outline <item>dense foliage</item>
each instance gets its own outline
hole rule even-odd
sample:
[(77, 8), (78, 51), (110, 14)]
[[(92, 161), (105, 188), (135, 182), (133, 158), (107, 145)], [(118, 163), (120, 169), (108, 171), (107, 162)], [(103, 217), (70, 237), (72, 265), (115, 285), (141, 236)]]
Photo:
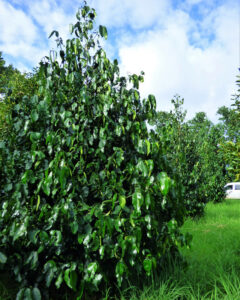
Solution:
[(166, 157), (173, 167), (172, 171), (177, 175), (184, 187), (184, 196), (187, 213), (191, 216), (202, 216), (205, 204), (209, 201), (220, 202), (225, 198), (223, 187), (226, 182), (226, 174), (225, 165), (222, 154), (219, 150), (219, 145), (223, 138), (224, 130), (221, 125), (215, 125), (208, 120), (205, 113), (197, 113), (195, 117), (189, 121), (185, 121), (186, 113), (183, 109), (183, 100), (177, 95), (172, 101), (174, 108), (170, 113), (164, 112), (158, 112), (152, 123), (155, 127), (157, 137), (164, 145), (164, 152)]
[(240, 76), (237, 76), (237, 82), (238, 90), (233, 99), (234, 103), (232, 104), (233, 108), (232, 109), (224, 107), (221, 107), (218, 111), (225, 126), (225, 141), (221, 143), (221, 150), (228, 167), (228, 171), (233, 180), (240, 181), (240, 132), (239, 128), (240, 116)]
[(12, 106), (17, 102), (21, 102), (22, 97), (25, 95), (29, 96), (33, 96), (37, 91), (37, 79), (38, 73), (35, 69), (33, 73), (26, 73), (22, 74), (16, 69), (11, 65), (6, 66), (5, 60), (2, 58), (2, 54), (0, 51), (0, 140), (1, 140), (8, 135), (10, 128), (7, 124), (6, 118)]
[(55, 286), (60, 291), (56, 299), (60, 299), (67, 288), (76, 293), (74, 297), (80, 299), (84, 295), (99, 291), (105, 292), (105, 288), (117, 286), (122, 287), (128, 282), (153, 275), (160, 270), (166, 254), (175, 252), (178, 246), (187, 243), (186, 239), (178, 229), (183, 224), (185, 212), (181, 186), (165, 155), (161, 139), (157, 141), (153, 132), (149, 133), (146, 122), (156, 114), (156, 104), (154, 96), (150, 95), (147, 99), (141, 100), (138, 90), (139, 84), (143, 79), (142, 75), (132, 75), (127, 78), (119, 76), (118, 61), (110, 62), (98, 41), (99, 36), (107, 38), (107, 29), (101, 25), (98, 32), (94, 28), (95, 10), (85, 6), (77, 14), (77, 24), (69, 26), (73, 37), (64, 44), (56, 30), (51, 35), (56, 35), (59, 52), (54, 52), (41, 63), (38, 75), (38, 91), (33, 95), (25, 93), (23, 97), (13, 97), (14, 104), (7, 119), (11, 128), (7, 138), (0, 142), (0, 150), (3, 158), (1, 162), (0, 195), (1, 199), (0, 214), (0, 261), (6, 270), (15, 276), (21, 287), (17, 299), (48, 299)]

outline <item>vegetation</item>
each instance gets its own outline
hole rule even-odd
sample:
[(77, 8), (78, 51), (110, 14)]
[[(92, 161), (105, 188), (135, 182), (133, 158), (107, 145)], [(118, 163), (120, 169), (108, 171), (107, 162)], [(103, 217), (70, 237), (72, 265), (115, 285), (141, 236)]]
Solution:
[(231, 105), (235, 108), (231, 109), (224, 107), (219, 109), (218, 113), (222, 115), (222, 121), (224, 121), (225, 126), (225, 130), (226, 140), (221, 145), (221, 149), (225, 160), (228, 166), (228, 171), (233, 180), (240, 181), (240, 132), (239, 128), (240, 114), (240, 76), (238, 76), (237, 84), (238, 88), (237, 94), (233, 98), (234, 103)]
[[(0, 52), (0, 89), (2, 97), (0, 104), (0, 240), (0, 268), (5, 275), (0, 281), (0, 295), (6, 299), (16, 295), (17, 299), (95, 299), (115, 297), (137, 299), (217, 299), (238, 298), (239, 268), (237, 233), (239, 204), (233, 201), (217, 204), (224, 199), (223, 185), (231, 178), (240, 176), (239, 133), (239, 94), (234, 99), (234, 109), (223, 107), (217, 112), (221, 115), (221, 123), (214, 124), (208, 120), (205, 113), (200, 112), (191, 120), (185, 121), (186, 113), (183, 109), (183, 100), (178, 95), (172, 100), (173, 110), (169, 113), (156, 111), (156, 101), (153, 94), (142, 100), (138, 90), (144, 74), (121, 77), (117, 60), (110, 62), (100, 44), (101, 37), (107, 39), (107, 30), (104, 26), (94, 27), (96, 12), (85, 4), (77, 13), (77, 23), (70, 26), (71, 38), (64, 43), (56, 30), (49, 37), (55, 36), (58, 50), (50, 53), (31, 74), (22, 74), (11, 66), (7, 67)], [(191, 238), (189, 231), (193, 236), (192, 248), (188, 249)], [(154, 125), (153, 129), (149, 130), (147, 124)]]
[(1, 95), (0, 102), (0, 141), (4, 139), (9, 133), (10, 127), (7, 123), (7, 117), (12, 107), (15, 103), (19, 103), (24, 95), (33, 96), (37, 91), (37, 79), (38, 73), (35, 69), (33, 73), (26, 73), (22, 74), (16, 69), (11, 65), (5, 67), (5, 62), (2, 56), (2, 54), (0, 51), (0, 97)]
[[(75, 293), (73, 297), (80, 297), (103, 291), (107, 288), (126, 287), (129, 282), (137, 282), (160, 272), (166, 255), (177, 253), (177, 246), (187, 244), (188, 240), (178, 229), (184, 222), (185, 209), (182, 197), (182, 188), (172, 172), (172, 179), (167, 175), (171, 167), (167, 160), (163, 159), (161, 141), (156, 140), (154, 134), (148, 132), (146, 123), (155, 113), (156, 101), (152, 95), (141, 101), (138, 88), (143, 76), (132, 75), (128, 78), (120, 77), (117, 61), (110, 63), (98, 41), (99, 35), (107, 39), (107, 29), (101, 25), (98, 33), (93, 28), (95, 10), (85, 6), (77, 14), (77, 23), (69, 28), (73, 38), (66, 41), (65, 47), (56, 30), (51, 35), (56, 35), (59, 50), (42, 62), (39, 71), (38, 92), (32, 96), (26, 93), (21, 99), (15, 96), (11, 114), (7, 119), (10, 127), (8, 138), (2, 141), (0, 145), (2, 158), (1, 199), (0, 241), (1, 249), (0, 256), (6, 270), (10, 271), (20, 284), (18, 299), (49, 298), (54, 288), (59, 289), (59, 295), (67, 288)], [(132, 84), (132, 88), (127, 88), (128, 82)], [(56, 60), (59, 54), (61, 61)]]
[(223, 141), (224, 129), (220, 124), (215, 125), (207, 119), (206, 114), (202, 112), (196, 114), (196, 115), (191, 121), (185, 121), (186, 111), (183, 110), (183, 100), (177, 95), (172, 101), (174, 108), (170, 113), (162, 112), (158, 112), (151, 123), (155, 128), (157, 139), (161, 141), (164, 146), (164, 155), (173, 166), (172, 170), (178, 177), (184, 187), (184, 193), (185, 205), (190, 216), (203, 216), (205, 204), (210, 200), (214, 202), (220, 202), (225, 198), (223, 187), (228, 179), (223, 158), (223, 153), (219, 151), (219, 144)]
[[(191, 248), (184, 247), (181, 251), (185, 258), (188, 265), (188, 268), (183, 268), (182, 264), (173, 264), (171, 269), (166, 269), (154, 284), (146, 285), (141, 289), (136, 286), (131, 286), (120, 292), (120, 296), (112, 299), (131, 300), (168, 300), (176, 300), (180, 299), (185, 300), (227, 300), (239, 298), (240, 270), (239, 241), (238, 237), (239, 231), (239, 226), (240, 204), (239, 200), (227, 200), (226, 202), (215, 204), (209, 202), (206, 206), (206, 212), (204, 217), (199, 220), (188, 219), (182, 228), (183, 232), (190, 232), (193, 237)], [(5, 280), (0, 286), (0, 299), (13, 299), (17, 290), (13, 283), (9, 280)], [(107, 291), (105, 291), (106, 299), (111, 299)]]

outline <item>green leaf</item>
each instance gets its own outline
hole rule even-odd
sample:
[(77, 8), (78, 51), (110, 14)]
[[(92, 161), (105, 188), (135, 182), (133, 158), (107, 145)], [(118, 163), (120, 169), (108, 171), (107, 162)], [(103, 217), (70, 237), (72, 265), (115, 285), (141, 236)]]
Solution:
[(41, 133), (37, 132), (31, 132), (30, 134), (30, 138), (31, 142), (34, 142), (39, 140), (41, 136)]
[(149, 276), (152, 269), (152, 260), (150, 258), (146, 258), (145, 260), (144, 258), (143, 265), (144, 269)]
[(31, 117), (33, 122), (36, 122), (38, 120), (39, 116), (37, 111), (35, 110), (34, 109), (31, 113)]
[(1, 141), (0, 142), (0, 149), (4, 149), (5, 147), (5, 142)]
[(141, 211), (141, 207), (144, 201), (144, 198), (141, 192), (139, 191), (135, 191), (133, 195), (132, 196), (132, 202), (135, 209), (138, 213)]
[(54, 275), (57, 269), (56, 267), (56, 263), (52, 260), (48, 261), (44, 266), (44, 273), (46, 273), (45, 278), (46, 282), (46, 286), (49, 287), (50, 287), (50, 285), (54, 277)]
[[(44, 181), (42, 185), (42, 188), (44, 192), (47, 196), (49, 196), (51, 191), (50, 187), (51, 187), (50, 183), (49, 183), (46, 181)], [(38, 199), (39, 201), (39, 198)]]
[(73, 222), (69, 225), (71, 226), (71, 230), (73, 234), (76, 234), (78, 230), (78, 223), (77, 222)]
[(16, 296), (16, 300), (26, 300), (24, 298), (24, 294), (25, 288), (23, 288), (19, 290)]
[(107, 29), (105, 26), (100, 25), (99, 28), (100, 35), (106, 39), (107, 39), (108, 36)]
[(11, 191), (13, 187), (12, 183), (9, 183), (5, 185), (4, 189), (6, 192)]
[(150, 209), (149, 208), (151, 204), (151, 200), (150, 193), (148, 192), (145, 197), (145, 201), (146, 209)]
[(33, 270), (34, 270), (38, 262), (38, 255), (37, 251), (32, 251), (29, 256), (27, 260), (26, 259), (26, 264), (30, 264), (30, 269)]
[(147, 155), (151, 154), (150, 153), (150, 142), (147, 140), (145, 140), (145, 142), (147, 149)]
[(61, 272), (58, 277), (55, 283), (55, 284), (57, 288), (58, 289), (59, 289), (63, 281), (63, 276), (62, 272)]
[(37, 229), (33, 229), (35, 230), (32, 230), (28, 232), (29, 240), (34, 244), (38, 243), (37, 242), (37, 234), (41, 231)]
[(148, 175), (148, 170), (146, 165), (143, 160), (140, 160), (137, 165), (136, 167), (138, 171), (140, 171), (144, 177), (147, 177)]
[(96, 262), (93, 262), (89, 264), (87, 268), (88, 273), (90, 277), (90, 278), (94, 278), (94, 276), (96, 272), (98, 267)]
[(73, 25), (71, 23), (69, 26), (69, 31), (71, 35), (73, 32)]
[(121, 195), (119, 197), (119, 203), (122, 208), (124, 208), (126, 204), (126, 200), (125, 196)]
[(74, 289), (72, 290), (76, 291), (77, 279), (77, 275), (76, 271), (72, 271), (71, 269), (67, 269), (66, 271), (65, 269), (64, 275), (64, 279), (69, 288)]
[(24, 300), (32, 300), (32, 298), (31, 289), (29, 288), (25, 288), (24, 295)]
[(83, 243), (85, 236), (84, 234), (79, 234), (78, 237), (78, 243), (81, 244)]
[(122, 273), (124, 273), (126, 269), (126, 265), (123, 263), (125, 262), (119, 261), (116, 266), (116, 276), (118, 277), (122, 275), (124, 274)]
[(168, 194), (170, 187), (171, 183), (171, 179), (168, 177), (166, 172), (162, 172), (157, 175), (157, 178), (160, 185), (160, 189), (162, 194), (165, 196)]
[(38, 210), (40, 203), (40, 196), (38, 195), (37, 199), (36, 212)]
[(120, 137), (121, 135), (122, 130), (121, 126), (117, 125), (115, 131), (117, 136)]
[(48, 38), (51, 38), (55, 33), (56, 37), (59, 37), (59, 32), (55, 30), (53, 31), (52, 31)]
[(21, 224), (16, 230), (14, 234), (13, 241), (16, 241), (19, 237), (23, 236), (26, 232), (27, 221), (25, 224), (25, 222)]
[(40, 290), (36, 287), (35, 286), (32, 290), (32, 292), (33, 300), (41, 300), (42, 299), (41, 296)]
[(1, 264), (5, 264), (7, 260), (7, 257), (4, 253), (0, 252), (0, 262)]
[(112, 211), (114, 209), (116, 200), (118, 195), (119, 194), (115, 193), (112, 199)]

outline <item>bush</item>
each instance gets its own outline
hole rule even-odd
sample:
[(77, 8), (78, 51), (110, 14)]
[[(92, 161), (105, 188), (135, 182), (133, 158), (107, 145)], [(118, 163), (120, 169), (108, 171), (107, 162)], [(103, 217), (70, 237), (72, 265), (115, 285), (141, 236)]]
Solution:
[(7, 271), (11, 271), (20, 284), (18, 299), (41, 299), (41, 293), (44, 299), (48, 299), (54, 287), (61, 290), (58, 296), (68, 289), (74, 291), (79, 300), (83, 294), (90, 294), (115, 285), (121, 287), (137, 278), (143, 279), (158, 272), (165, 254), (177, 252), (177, 247), (186, 243), (187, 239), (180, 233), (179, 228), (183, 223), (185, 211), (183, 204), (181, 187), (176, 180), (170, 178), (165, 171), (170, 168), (162, 154), (161, 143), (152, 140), (146, 125), (147, 120), (155, 114), (155, 98), (151, 95), (141, 102), (138, 87), (144, 76), (132, 75), (128, 78), (120, 77), (118, 63), (115, 59), (113, 63), (108, 60), (104, 51), (99, 45), (99, 36), (107, 38), (107, 29), (101, 25), (98, 32), (92, 28), (96, 13), (86, 5), (77, 14), (77, 23), (69, 28), (74, 37), (67, 40), (65, 45), (56, 30), (51, 35), (56, 35), (59, 51), (53, 53), (40, 64), (38, 94), (31, 97), (25, 96), (13, 108), (9, 123), (13, 125), (8, 139), (0, 143), (0, 148), (2, 156), (0, 240), (0, 261)]

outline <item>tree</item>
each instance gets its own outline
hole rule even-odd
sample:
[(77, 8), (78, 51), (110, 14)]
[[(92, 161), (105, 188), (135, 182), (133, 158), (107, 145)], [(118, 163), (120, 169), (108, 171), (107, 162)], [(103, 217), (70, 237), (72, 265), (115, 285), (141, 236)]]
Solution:
[(228, 172), (232, 179), (238, 181), (240, 178), (240, 132), (239, 128), (240, 114), (240, 76), (237, 76), (237, 80), (236, 82), (238, 86), (238, 90), (233, 99), (234, 103), (232, 105), (234, 109), (230, 109), (225, 107), (220, 108), (218, 112), (223, 116), (222, 119), (224, 123), (226, 130), (226, 136), (225, 140), (221, 144), (221, 150), (224, 157), (225, 161), (228, 166)]
[(161, 141), (154, 140), (154, 132), (148, 133), (146, 122), (155, 115), (156, 100), (153, 95), (141, 100), (138, 88), (144, 76), (134, 74), (126, 78), (119, 75), (118, 61), (110, 62), (99, 43), (99, 37), (107, 38), (107, 29), (100, 25), (98, 31), (94, 30), (93, 23), (96, 15), (95, 10), (85, 5), (77, 14), (77, 23), (70, 26), (70, 33), (74, 36), (64, 44), (57, 31), (53, 31), (50, 37), (56, 35), (59, 52), (53, 52), (40, 63), (38, 92), (33, 95), (26, 95), (17, 100), (8, 119), (12, 126), (9, 137), (0, 143), (0, 149), (3, 157), (1, 185), (0, 258), (6, 269), (12, 271), (22, 286), (18, 294), (18, 300), (43, 295), (44, 299), (50, 298), (49, 292), (55, 287), (61, 291), (55, 298), (59, 299), (67, 287), (76, 293), (72, 298), (80, 297), (115, 285), (122, 287), (128, 283), (152, 276), (159, 271), (166, 255), (177, 253), (179, 246), (189, 242), (180, 232), (179, 227), (183, 224), (185, 212), (181, 189), (181, 185), (166, 172), (170, 167), (162, 151)]
[(2, 57), (2, 53), (0, 51), (0, 93), (1, 97), (0, 102), (0, 140), (9, 134), (10, 127), (7, 124), (6, 116), (11, 109), (12, 105), (17, 102), (21, 101), (23, 95), (29, 96), (33, 96), (37, 91), (38, 87), (37, 83), (38, 77), (38, 69), (33, 70), (33, 73), (25, 73), (23, 74), (11, 65), (5, 67), (5, 62)]
[[(157, 138), (163, 145), (165, 156), (169, 161), (173, 171), (177, 174), (179, 179), (184, 187), (184, 196), (186, 208), (190, 216), (202, 216), (205, 204), (209, 201), (217, 202), (223, 200), (224, 196), (223, 187), (225, 183), (226, 170), (221, 153), (219, 153), (218, 145), (222, 139), (223, 133), (222, 127), (213, 125), (207, 118), (205, 113), (201, 112), (196, 115), (191, 121), (185, 121), (186, 111), (183, 110), (183, 100), (177, 95), (172, 101), (174, 108), (170, 113), (162, 112), (158, 112), (152, 123), (156, 125), (155, 129)], [(174, 175), (170, 173), (172, 177)]]

